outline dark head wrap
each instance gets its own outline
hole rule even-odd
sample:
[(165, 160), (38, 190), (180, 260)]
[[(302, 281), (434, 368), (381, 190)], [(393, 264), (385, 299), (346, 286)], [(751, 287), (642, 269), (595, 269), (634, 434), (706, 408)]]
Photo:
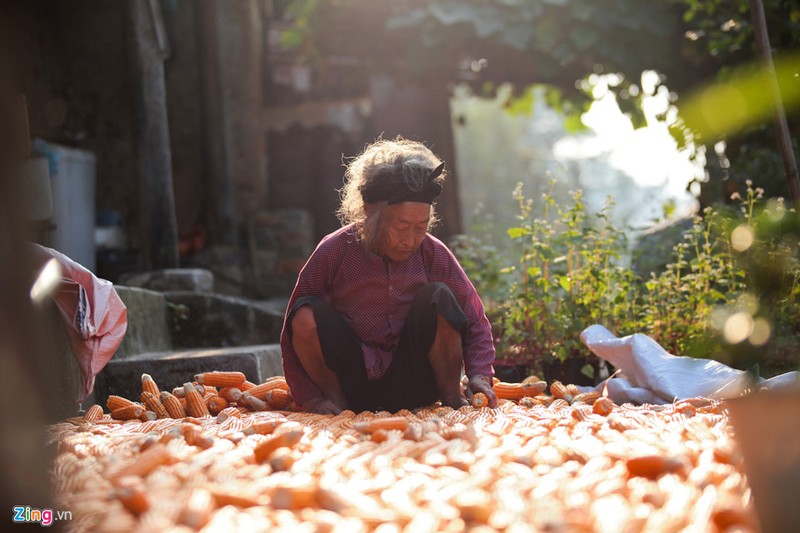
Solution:
[(409, 184), (408, 180), (402, 173), (390, 172), (377, 176), (369, 185), (361, 187), (361, 194), (365, 203), (371, 203), (386, 201), (390, 204), (395, 204), (403, 202), (418, 202), (432, 204), (434, 199), (442, 192), (442, 185), (434, 180), (443, 173), (445, 164), (441, 163), (424, 178), (420, 186), (414, 188)]

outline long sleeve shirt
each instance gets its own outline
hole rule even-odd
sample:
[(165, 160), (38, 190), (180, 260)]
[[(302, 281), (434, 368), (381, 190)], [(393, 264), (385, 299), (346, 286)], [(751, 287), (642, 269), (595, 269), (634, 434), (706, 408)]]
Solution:
[[(299, 274), (297, 282), (288, 304), (287, 317), (299, 297), (315, 296), (331, 304), (342, 316), (362, 341), (362, 354), (368, 378), (377, 380), (387, 371), (399, 341), (400, 333), (416, 292), (423, 285), (436, 280), (447, 284), (467, 317), (467, 327), (462, 331), (463, 339), (465, 372), (468, 377), (479, 375), (492, 376), (495, 356), (491, 327), (478, 294), (452, 252), (437, 238), (427, 234), (419, 248), (408, 259), (388, 262), (364, 248), (354, 227), (350, 224), (324, 237)], [(302, 405), (323, 395), (305, 372), (295, 352), (284, 322), (280, 340), (284, 373), (295, 400)]]

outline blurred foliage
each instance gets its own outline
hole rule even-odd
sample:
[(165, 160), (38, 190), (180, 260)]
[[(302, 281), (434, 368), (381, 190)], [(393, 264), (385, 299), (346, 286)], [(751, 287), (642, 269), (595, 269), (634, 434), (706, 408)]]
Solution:
[[(736, 91), (758, 80), (758, 56), (749, 0), (668, 0), (684, 10), (680, 54), (692, 68), (684, 72), (671, 72), (669, 78), (670, 87), (682, 94), (692, 88), (710, 83), (717, 87), (735, 87), (735, 91), (723, 91), (737, 99)], [(729, 99), (703, 98), (702, 102), (712, 114), (723, 117), (728, 114), (741, 119), (727, 130), (720, 128), (707, 141), (725, 140), (724, 158), (710, 157), (707, 166), (710, 183), (702, 183), (701, 201), (706, 204), (729, 202), (731, 192), (744, 189), (747, 179), (756, 178), (768, 197), (788, 197), (789, 191), (783, 166), (778, 156), (772, 118), (768, 113), (773, 108), (764, 106), (764, 100), (754, 106), (760, 113), (743, 113), (746, 107)], [(796, 54), (800, 47), (800, 3), (792, 0), (763, 0), (771, 48), (778, 59), (778, 76), (784, 99), (791, 103), (795, 101), (798, 90)], [(796, 139), (800, 129), (800, 114), (791, 112), (788, 116), (792, 137)], [(672, 130), (680, 144), (692, 131), (679, 124)], [(677, 104), (681, 112), (688, 104), (690, 116), (696, 100), (687, 98), (688, 102)], [(787, 55), (786, 69), (781, 68), (780, 59)], [(765, 84), (760, 91), (763, 97), (770, 92)], [(798, 152), (797, 142), (793, 140), (794, 152)], [(711, 146), (706, 146), (706, 154), (713, 150)], [(699, 124), (701, 135), (705, 125)], [(723, 188), (713, 182), (722, 182)]]
[[(669, 1), (645, 2), (629, 0), (408, 0), (393, 2), (375, 2), (371, 0), (291, 0), (282, 11), (289, 19), (292, 13), (302, 13), (286, 42), (336, 60), (346, 56), (357, 60), (373, 71), (388, 70), (400, 76), (414, 76), (423, 81), (433, 78), (473, 83), (482, 88), (511, 82), (524, 99), (529, 84), (547, 84), (555, 89), (549, 94), (554, 108), (562, 110), (572, 123), (577, 123), (593, 97), (578, 81), (593, 73), (613, 72), (622, 75), (619, 94), (637, 94), (636, 85), (643, 70), (668, 71), (677, 66), (675, 55), (663, 53), (674, 48), (674, 37), (681, 23), (680, 10)], [(625, 96), (619, 103), (638, 125), (644, 123), (639, 99)], [(324, 60), (317, 67), (325, 69)]]
[[(741, 65), (756, 62), (757, 56), (749, 0), (404, 0), (384, 3), (371, 0), (278, 0), (280, 15), (296, 21), (283, 41), (298, 48), (317, 65), (322, 79), (325, 69), (339, 69), (359, 63), (366, 72), (388, 71), (400, 78), (415, 77), (421, 82), (466, 82), (491, 91), (508, 81), (514, 85), (519, 103), (510, 98), (508, 109), (518, 113), (530, 108), (528, 86), (539, 83), (554, 87), (549, 96), (553, 107), (563, 112), (572, 131), (579, 128), (580, 116), (592, 101), (592, 90), (584, 81), (592, 74), (617, 74), (620, 82), (611, 88), (621, 108), (637, 127), (646, 125), (641, 106), (645, 96), (639, 81), (644, 70), (654, 70), (661, 75), (660, 83), (668, 86), (678, 111), (684, 107), (682, 96), (699, 85), (731, 82), (739, 77)], [(731, 191), (743, 187), (746, 177), (757, 176), (768, 197), (788, 195), (782, 167), (774, 165), (775, 141), (766, 107), (762, 106), (756, 120), (740, 121), (727, 127), (723, 123), (712, 138), (726, 141), (724, 158), (708, 158), (709, 179), (725, 186), (703, 184), (702, 203), (727, 202)], [(800, 3), (792, 0), (763, 0), (771, 42), (775, 54), (798, 50), (800, 27)], [(679, 123), (671, 125), (674, 136), (689, 149), (710, 152), (712, 147), (692, 146), (691, 124)], [(703, 105), (716, 101), (722, 119), (742, 115), (740, 106), (724, 98), (703, 98)], [(800, 131), (800, 120), (791, 115), (789, 124), (795, 138)], [(783, 87), (797, 86), (795, 78)]]
[(749, 65), (730, 72), (730, 81), (718, 82), (698, 88), (686, 96), (681, 107), (681, 115), (685, 124), (696, 140), (705, 143), (713, 143), (752, 127), (773, 120), (775, 106), (783, 105), (788, 113), (800, 108), (800, 85), (796, 76), (800, 68), (800, 55), (780, 57), (775, 61), (774, 74), (782, 95), (782, 102), (776, 102), (771, 87), (773, 72), (753, 65)]

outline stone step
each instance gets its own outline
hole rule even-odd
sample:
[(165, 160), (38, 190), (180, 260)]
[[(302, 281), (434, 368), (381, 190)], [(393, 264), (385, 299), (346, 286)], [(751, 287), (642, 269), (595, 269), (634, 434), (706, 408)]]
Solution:
[(281, 353), (279, 344), (267, 344), (222, 348), (203, 348), (174, 351), (151, 352), (134, 355), (123, 359), (112, 359), (97, 376), (95, 386), (95, 402), (105, 406), (108, 396), (114, 394), (137, 402), (141, 393), (141, 375), (145, 373), (150, 374), (162, 390), (170, 391), (175, 387), (192, 380), (195, 374), (206, 371), (239, 371), (244, 373), (249, 381), (260, 383), (269, 377), (282, 374)]
[(213, 293), (202, 293), (187, 291), (172, 291), (163, 293), (169, 307), (172, 347), (176, 349), (193, 348), (199, 346), (211, 346), (216, 347), (253, 345), (278, 343), (283, 321), (283, 310), (252, 300)]
[(115, 290), (127, 308), (127, 318), (128, 322), (125, 336), (112, 360), (124, 359), (143, 353), (158, 352), (170, 350), (173, 346), (167, 318), (167, 301), (163, 293), (141, 288), (114, 285)]

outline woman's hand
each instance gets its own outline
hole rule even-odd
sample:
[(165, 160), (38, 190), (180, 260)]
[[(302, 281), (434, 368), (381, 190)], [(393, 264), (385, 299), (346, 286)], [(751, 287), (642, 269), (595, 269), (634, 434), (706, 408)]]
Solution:
[(493, 389), (493, 382), (491, 376), (477, 375), (469, 379), (465, 392), (467, 399), (471, 403), (473, 395), (479, 392), (485, 394), (488, 400), (488, 407), (493, 408), (497, 408), (497, 396)]
[(337, 415), (342, 412), (341, 408), (337, 406), (334, 402), (324, 397), (321, 397), (311, 401), (305, 406), (305, 411), (318, 414), (326, 414)]

